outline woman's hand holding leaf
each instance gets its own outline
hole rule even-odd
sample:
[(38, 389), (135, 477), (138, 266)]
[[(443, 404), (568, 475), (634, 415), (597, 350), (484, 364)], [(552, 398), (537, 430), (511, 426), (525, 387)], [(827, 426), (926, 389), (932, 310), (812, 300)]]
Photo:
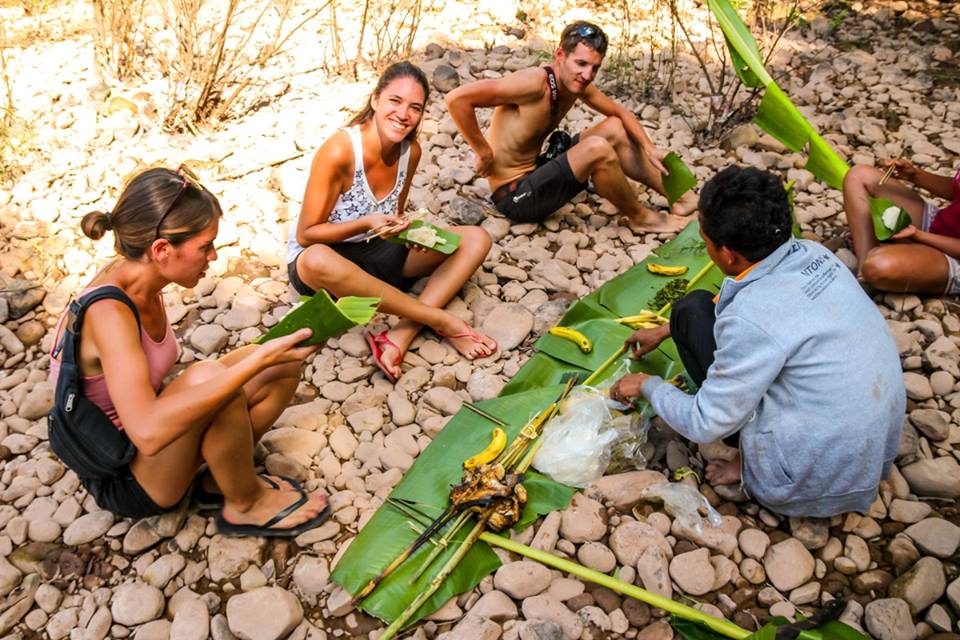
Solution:
[(312, 334), (312, 329), (304, 328), (290, 334), (267, 341), (260, 346), (257, 353), (264, 368), (290, 362), (300, 362), (319, 349), (323, 343), (309, 346), (297, 347), (296, 345), (309, 338)]
[(897, 240), (908, 240), (908, 239), (917, 241), (919, 240), (918, 235), (921, 231), (913, 225), (909, 225), (892, 236), (892, 239)]

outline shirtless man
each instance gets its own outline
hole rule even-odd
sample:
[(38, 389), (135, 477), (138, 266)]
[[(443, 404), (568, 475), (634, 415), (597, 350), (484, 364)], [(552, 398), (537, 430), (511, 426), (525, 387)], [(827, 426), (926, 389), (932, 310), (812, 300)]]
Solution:
[[(585, 188), (590, 178), (594, 189), (626, 215), (627, 224), (635, 232), (673, 232), (682, 228), (688, 219), (650, 210), (638, 201), (627, 178), (635, 179), (663, 194), (662, 174), (668, 173), (661, 162), (667, 152), (656, 147), (634, 114), (598, 90), (593, 83), (607, 49), (608, 38), (598, 26), (580, 20), (564, 28), (554, 61), (549, 67), (524, 69), (500, 79), (482, 80), (461, 86), (446, 95), (446, 104), (460, 132), (476, 154), (476, 172), (488, 178), (494, 204), (500, 212), (515, 222), (540, 222)], [(540, 164), (537, 159), (544, 141), (578, 100), (607, 117), (604, 121), (575, 135), (568, 150)], [(475, 112), (476, 108), (495, 107), (487, 139), (481, 132)], [(688, 215), (696, 209), (697, 198), (690, 192), (674, 205), (674, 214)]]

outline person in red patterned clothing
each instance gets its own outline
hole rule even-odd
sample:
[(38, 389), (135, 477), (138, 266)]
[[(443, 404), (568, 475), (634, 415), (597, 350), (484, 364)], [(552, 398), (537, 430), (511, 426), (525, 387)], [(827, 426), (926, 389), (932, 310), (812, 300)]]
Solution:
[[(886, 166), (894, 165), (893, 178), (881, 184), (882, 170), (862, 165), (851, 168), (844, 180), (844, 203), (854, 250), (859, 262), (859, 279), (881, 291), (944, 294), (960, 294), (960, 170), (952, 177), (939, 175), (917, 168), (908, 160), (898, 159), (884, 162)], [(870, 198), (886, 198), (910, 214), (913, 223), (893, 236), (893, 242), (881, 244), (875, 236), (869, 204)], [(942, 209), (910, 187), (909, 183), (938, 198), (951, 201)]]

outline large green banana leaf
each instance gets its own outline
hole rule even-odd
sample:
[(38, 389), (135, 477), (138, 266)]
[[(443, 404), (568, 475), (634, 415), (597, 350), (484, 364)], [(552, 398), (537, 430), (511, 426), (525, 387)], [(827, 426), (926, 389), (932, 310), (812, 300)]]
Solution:
[(891, 200), (880, 198), (871, 198), (869, 203), (875, 234), (878, 240), (883, 241), (890, 239), (893, 235), (911, 224), (912, 220), (909, 214), (901, 208), (897, 219), (893, 229), (888, 228), (883, 220), (883, 213), (889, 208), (897, 206)]
[[(438, 515), (448, 504), (450, 485), (461, 482), (463, 461), (488, 446), (493, 425), (486, 419), (466, 408), (457, 413), (424, 451), (390, 494), (390, 498), (413, 505), (431, 517)], [(374, 514), (338, 563), (330, 578), (351, 594), (356, 593), (376, 576), (416, 538), (422, 528), (394, 505), (387, 503)], [(392, 574), (360, 605), (363, 610), (384, 620), (393, 621), (430, 581), (468, 531), (467, 526), (418, 578), (413, 578), (432, 551), (432, 544), (425, 545)], [(418, 611), (411, 623), (432, 612), (451, 597), (474, 587), (500, 565), (499, 559), (485, 543), (477, 543), (443, 585)], [(505, 422), (508, 440), (512, 441), (529, 419), (553, 402), (562, 391), (562, 385), (553, 385), (477, 403), (483, 410)], [(520, 522), (528, 524), (540, 515), (566, 507), (574, 490), (532, 473), (526, 484), (529, 500)]]
[(806, 168), (819, 179), (835, 189), (842, 189), (843, 178), (849, 167), (830, 145), (823, 139), (783, 92), (765, 69), (756, 43), (746, 26), (728, 0), (708, 0), (709, 7), (725, 35), (735, 70), (740, 78), (747, 86), (766, 89), (754, 121), (764, 130), (794, 152), (807, 151), (809, 158)]
[(500, 398), (510, 395), (533, 389), (560, 384), (565, 381), (568, 376), (577, 376), (580, 380), (584, 380), (590, 375), (591, 371), (562, 362), (544, 353), (537, 353), (529, 359), (505, 386), (501, 391)]

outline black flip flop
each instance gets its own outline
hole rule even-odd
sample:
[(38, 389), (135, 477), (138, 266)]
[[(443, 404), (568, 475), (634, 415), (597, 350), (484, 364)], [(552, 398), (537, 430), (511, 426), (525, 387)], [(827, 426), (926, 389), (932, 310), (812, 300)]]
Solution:
[[(202, 483), (198, 482), (194, 487), (192, 494), (192, 499), (199, 510), (211, 510), (223, 508), (224, 503), (224, 498), (222, 493), (209, 492), (202, 487)], [(300, 482), (292, 478), (286, 476), (278, 475), (277, 477), (287, 482), (290, 486), (292, 490), (301, 491), (302, 487)], [(274, 489), (282, 489), (267, 473), (262, 473), (257, 475), (264, 480)]]
[(230, 523), (223, 518), (222, 510), (218, 512), (215, 518), (218, 533), (230, 536), (290, 537), (295, 537), (306, 531), (318, 526), (327, 520), (331, 514), (331, 508), (329, 504), (322, 512), (312, 519), (290, 528), (274, 528), (273, 526), (296, 511), (308, 501), (309, 495), (300, 488), (300, 498), (295, 502), (282, 510), (265, 523), (261, 525), (239, 524)]

